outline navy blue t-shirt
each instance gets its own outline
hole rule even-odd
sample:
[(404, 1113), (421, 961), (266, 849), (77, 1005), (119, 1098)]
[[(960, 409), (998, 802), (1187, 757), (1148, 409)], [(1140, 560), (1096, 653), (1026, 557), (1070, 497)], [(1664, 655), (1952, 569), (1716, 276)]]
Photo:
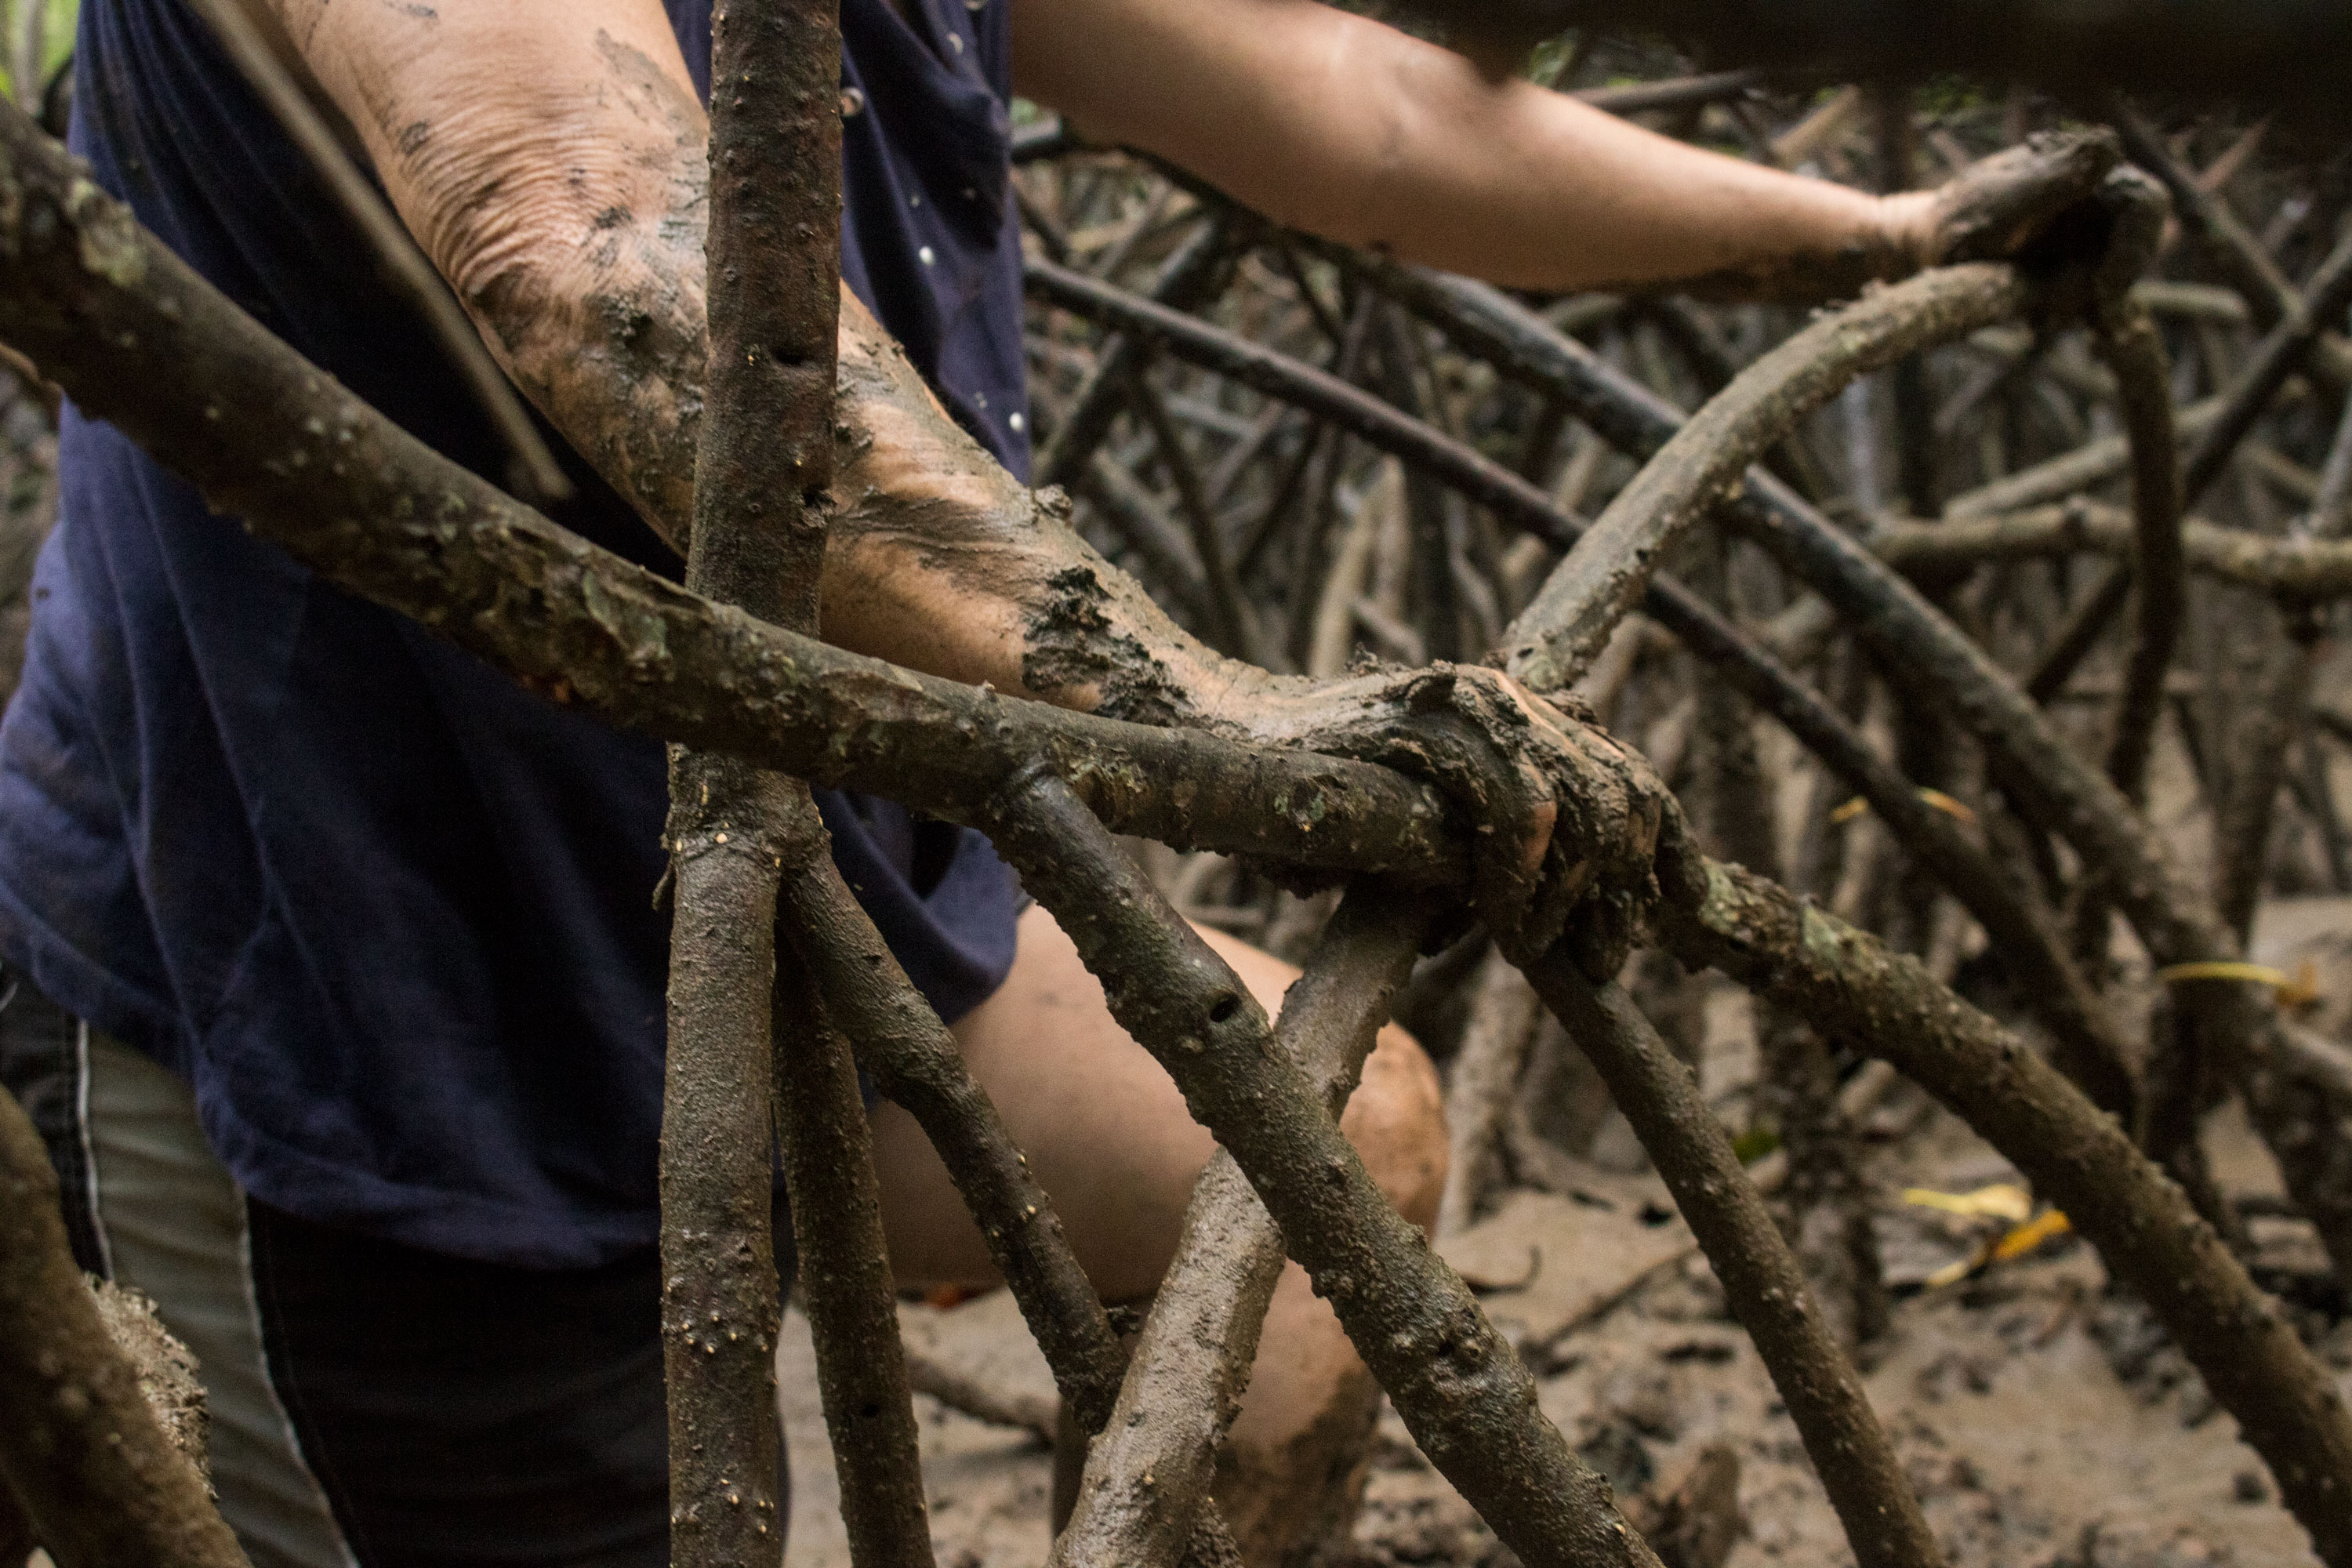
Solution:
[[(667, 791), (661, 745), (540, 702), (505, 677), (393, 614), (344, 595), (222, 517), (114, 430), (68, 409), (60, 437), (61, 521), (39, 559), (25, 680), (0, 729), (0, 955), (66, 1007), (159, 1058), (192, 1083), (207, 1138), (247, 1191), (296, 1215), (452, 1254), (546, 1268), (597, 1264), (654, 1240), (668, 917), (654, 908)], [(100, 182), (210, 281), (367, 401), (453, 458), (495, 476), (501, 456), (457, 380), (369, 272), (344, 222), (182, 0), (111, 0), (81, 7), (72, 143)], [(845, 275), (968, 428), (1017, 472), (1025, 472), (1018, 232), (1009, 218), (1006, 0), (845, 1)], [(981, 837), (863, 797), (820, 795), (842, 868), (918, 984), (950, 1019), (985, 998), (1011, 966), (1017, 888)], [(646, 565), (676, 574), (677, 558), (607, 490), (590, 481), (562, 521)], [(688, 68), (708, 93), (709, 0), (669, 0)]]

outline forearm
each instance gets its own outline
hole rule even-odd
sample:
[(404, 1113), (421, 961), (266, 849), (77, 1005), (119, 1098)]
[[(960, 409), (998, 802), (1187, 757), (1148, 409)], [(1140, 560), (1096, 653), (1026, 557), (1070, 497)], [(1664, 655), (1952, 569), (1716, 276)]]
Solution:
[[(708, 128), (658, 7), (642, 0), (587, 0), (593, 16), (560, 15), (583, 0), (512, 0), (505, 8), (445, 8), (441, 17), (283, 0), (288, 34), (360, 133), (394, 203), (520, 387), (656, 530), (683, 550), (690, 529), (695, 452), (707, 358), (703, 258)], [(836, 498), (823, 589), (821, 632), (834, 642), (933, 673), (1132, 718), (1216, 725), (1272, 679), (1200, 646), (951, 421), (865, 307), (844, 291)]]
[(1693, 148), (1520, 79), (1491, 82), (1461, 56), (1311, 0), (1017, 0), (1015, 62), (1024, 90), (1066, 110), (1089, 130), (1159, 153), (1286, 223), (1344, 241), (1384, 247), (1402, 258), (1512, 286), (1559, 290), (1698, 279), (1749, 293), (1812, 292), (1822, 267), (1856, 279), (1907, 268), (1909, 245), (1926, 219), (1925, 198), (1882, 199)]

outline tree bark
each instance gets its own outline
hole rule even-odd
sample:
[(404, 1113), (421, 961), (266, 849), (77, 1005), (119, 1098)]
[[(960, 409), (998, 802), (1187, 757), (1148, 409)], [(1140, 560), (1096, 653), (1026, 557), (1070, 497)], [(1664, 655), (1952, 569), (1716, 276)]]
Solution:
[(42, 1140), (12, 1095), (0, 1089), (0, 1516), (11, 1511), (5, 1494), (13, 1492), (36, 1536), (63, 1568), (249, 1568), (243, 1552), (217, 1513), (193, 1463), (173, 1447), (148, 1408), (134, 1368), (116, 1347), (72, 1257), (60, 1214), (58, 1184)]

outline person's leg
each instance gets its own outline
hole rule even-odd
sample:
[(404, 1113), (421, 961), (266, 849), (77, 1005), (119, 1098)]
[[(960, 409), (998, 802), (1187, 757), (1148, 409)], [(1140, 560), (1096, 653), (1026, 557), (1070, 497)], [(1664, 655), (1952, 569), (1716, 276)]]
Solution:
[[(1172, 1080), (1109, 1016), (1101, 991), (1050, 915), (1036, 908), (1023, 916), (1018, 959), (1003, 988), (954, 1029), (966, 1058), (1049, 1194), (1083, 1265), (1108, 1300), (1148, 1297), (1166, 1268), (1192, 1184), (1214, 1147), (1209, 1133), (1192, 1120)], [(1303, 1270), (1289, 1264), (1276, 1290), (1249, 1392), (1221, 1464), (1220, 1496), (1254, 1568), (1315, 1547), (1352, 1507), (1362, 1429), (1373, 1407), (1371, 1384), (1328, 1306), (1312, 1294)], [(1436, 1074), (1415, 1043), (1393, 1026), (1384, 1031), (1341, 1122), (1377, 1182), (1409, 1219), (1429, 1226), (1444, 1184), (1446, 1147)], [(993, 1278), (984, 1247), (940, 1163), (909, 1114), (885, 1101), (874, 1110), (877, 1163), (895, 1269), (908, 1283), (979, 1283)], [(1232, 939), (1203, 932), (1272, 1014), (1297, 970)]]

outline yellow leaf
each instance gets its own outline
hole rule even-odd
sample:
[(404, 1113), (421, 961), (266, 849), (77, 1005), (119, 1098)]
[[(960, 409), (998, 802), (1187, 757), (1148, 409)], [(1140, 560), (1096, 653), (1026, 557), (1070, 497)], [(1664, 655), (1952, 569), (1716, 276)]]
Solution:
[(2006, 1234), (1991, 1250), (1991, 1261), (2007, 1261), (2027, 1254), (2046, 1241), (2071, 1231), (2070, 1222), (2063, 1212), (2053, 1209)]
[(2278, 1003), (2288, 1007), (2304, 1007), (2321, 999), (2316, 964), (2305, 959), (2292, 976), (2274, 967), (2236, 961), (2200, 961), (2172, 965), (2158, 971), (2156, 978), (2167, 984), (2188, 981), (2232, 981), (2266, 985), (2273, 989)]
[[(1973, 825), (1978, 819), (1971, 807), (1941, 791), (1924, 787), (1916, 792), (1923, 802), (1967, 825)], [(1864, 797), (1857, 795), (1843, 802), (1830, 812), (1828, 821), (1833, 825), (1842, 825), (1867, 813), (1870, 807)]]
[(1970, 807), (1942, 791), (1923, 787), (1918, 792), (1920, 798), (1928, 805), (1954, 817), (1965, 825), (1974, 825), (1977, 820), (1976, 815)]

